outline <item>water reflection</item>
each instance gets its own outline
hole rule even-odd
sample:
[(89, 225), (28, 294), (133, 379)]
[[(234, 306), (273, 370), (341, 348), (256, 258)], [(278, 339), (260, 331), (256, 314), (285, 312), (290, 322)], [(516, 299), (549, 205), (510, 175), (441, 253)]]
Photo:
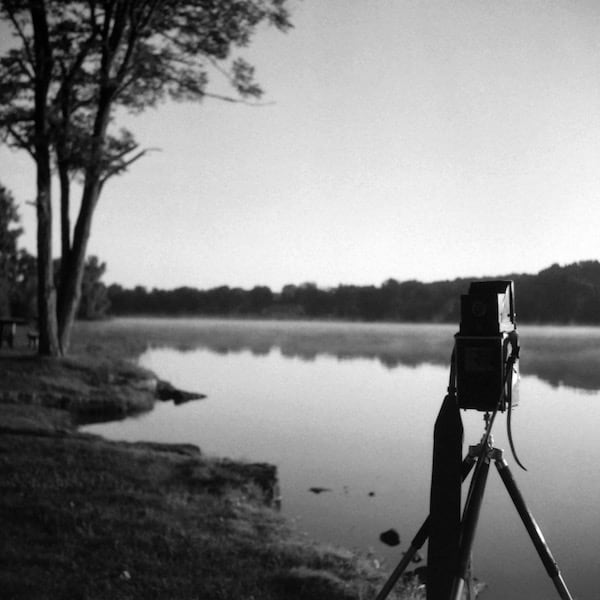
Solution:
[[(338, 359), (336, 354), (307, 361), (299, 354), (285, 357), (270, 346), (267, 355), (225, 348), (221, 355), (208, 348), (183, 353), (167, 347), (151, 349), (141, 357), (142, 364), (181, 387), (206, 391), (208, 400), (178, 406), (159, 404), (154, 411), (139, 418), (85, 429), (117, 439), (196, 443), (205, 453), (277, 464), (283, 498), (283, 515), (312, 538), (376, 554), (392, 569), (426, 516), (429, 493), (433, 425), (447, 384), (447, 368), (433, 365), (384, 367), (382, 361)], [(600, 442), (596, 434), (600, 406), (595, 395), (581, 395), (568, 388), (552, 388), (537, 377), (523, 377), (522, 400), (512, 424), (518, 451), (530, 471), (519, 472), (508, 452), (506, 458), (576, 598), (593, 597), (600, 560), (597, 550), (599, 479), (595, 476)], [(492, 600), (525, 597), (536, 600), (554, 596), (554, 589), (498, 476), (490, 474), (474, 552), (476, 574), (490, 585), (484, 596)], [(483, 428), (482, 414), (467, 410), (462, 416), (465, 427), (465, 445), (478, 442)], [(391, 549), (380, 542), (380, 533), (392, 527), (400, 533), (401, 545)], [(495, 447), (508, 448), (503, 419), (499, 419), (494, 430)], [(329, 492), (317, 494), (310, 490), (327, 488)]]
[[(120, 336), (142, 339), (150, 347), (170, 347), (185, 351), (204, 348), (220, 355), (248, 351), (256, 356), (265, 356), (278, 351), (283, 357), (312, 361), (319, 357), (334, 357), (340, 360), (363, 358), (376, 360), (389, 369), (401, 366), (415, 367), (426, 364), (447, 367), (452, 349), (454, 332), (458, 329), (454, 325), (282, 321), (188, 319), (119, 319), (96, 327), (91, 335), (118, 340)], [(519, 328), (522, 348), (521, 357), (521, 372), (525, 375), (533, 375), (555, 387), (563, 386), (590, 391), (600, 390), (600, 328), (584, 327), (543, 327), (523, 326)]]

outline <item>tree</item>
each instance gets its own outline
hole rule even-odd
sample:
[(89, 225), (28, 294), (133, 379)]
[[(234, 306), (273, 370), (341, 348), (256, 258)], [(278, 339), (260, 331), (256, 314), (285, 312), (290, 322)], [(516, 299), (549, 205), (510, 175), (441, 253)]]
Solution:
[[(86, 252), (95, 210), (106, 180), (123, 172), (149, 149), (140, 149), (130, 130), (115, 131), (113, 120), (117, 107), (139, 112), (166, 99), (197, 100), (212, 96), (231, 101), (260, 98), (262, 91), (254, 78), (254, 68), (241, 58), (231, 58), (232, 49), (247, 46), (261, 23), (268, 23), (285, 32), (291, 26), (285, 0), (0, 0), (0, 18), (11, 26), (16, 42), (0, 59), (0, 138), (11, 147), (29, 152), (36, 164), (37, 199), (38, 305), (40, 333), (40, 354), (61, 355), (68, 349), (72, 324), (79, 304)], [(53, 282), (51, 180), (55, 172), (60, 183), (61, 235), (61, 275), (58, 291)], [(216, 70), (226, 76), (236, 92), (233, 97), (212, 94), (208, 89), (209, 73)], [(70, 223), (71, 183), (76, 177), (81, 185), (80, 208), (73, 228)]]
[(19, 249), (17, 257), (17, 269), (15, 282), (11, 290), (11, 311), (13, 315), (25, 318), (31, 320), (37, 320), (37, 262), (36, 258), (23, 249)]
[(96, 256), (89, 256), (85, 264), (82, 281), (81, 300), (78, 312), (78, 317), (84, 319), (91, 320), (104, 318), (110, 305), (108, 297), (108, 290), (105, 284), (101, 280), (106, 270), (106, 263), (100, 263)]
[(262, 314), (266, 309), (272, 305), (274, 296), (270, 288), (266, 286), (256, 286), (250, 290), (247, 295), (247, 309), (250, 314)]
[(19, 255), (17, 245), (18, 238), (22, 233), (22, 228), (18, 227), (20, 219), (14, 198), (6, 188), (0, 184), (0, 313), (7, 314), (10, 310), (10, 301), (17, 277)]

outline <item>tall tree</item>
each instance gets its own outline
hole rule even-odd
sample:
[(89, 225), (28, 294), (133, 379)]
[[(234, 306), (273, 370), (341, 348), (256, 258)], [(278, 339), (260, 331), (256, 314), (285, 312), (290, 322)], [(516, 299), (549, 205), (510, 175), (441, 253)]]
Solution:
[[(35, 161), (37, 173), (37, 198), (38, 304), (41, 354), (56, 355), (67, 352), (72, 325), (80, 299), (83, 271), (93, 216), (105, 182), (113, 176), (120, 174), (148, 151), (140, 148), (130, 130), (114, 131), (114, 111), (121, 106), (137, 113), (167, 98), (198, 101), (208, 96), (234, 101), (259, 98), (263, 92), (254, 79), (254, 68), (242, 58), (232, 56), (233, 49), (247, 46), (261, 23), (268, 23), (285, 32), (291, 25), (285, 0), (0, 0), (0, 18), (9, 24), (15, 36), (15, 43), (0, 59), (0, 134), (7, 145), (27, 151)], [(52, 216), (51, 185), (53, 169), (60, 182), (61, 225), (61, 276), (58, 292), (54, 286), (52, 262)], [(209, 74), (215, 70), (226, 76), (233, 87), (233, 96), (214, 95), (208, 88)], [(69, 220), (71, 183), (76, 176), (81, 182), (80, 208), (73, 228)]]

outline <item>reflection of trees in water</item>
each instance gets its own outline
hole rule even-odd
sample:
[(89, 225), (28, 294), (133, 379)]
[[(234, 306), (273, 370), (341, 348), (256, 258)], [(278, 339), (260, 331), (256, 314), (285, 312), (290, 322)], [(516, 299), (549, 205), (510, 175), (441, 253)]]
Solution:
[[(373, 343), (356, 339), (347, 339), (342, 342), (338, 339), (321, 337), (318, 343), (308, 339), (273, 339), (268, 342), (264, 340), (234, 340), (225, 350), (232, 353), (248, 351), (257, 356), (262, 356), (279, 351), (285, 358), (297, 358), (308, 361), (313, 361), (320, 356), (328, 356), (343, 361), (347, 360), (366, 359), (378, 360), (383, 365), (392, 369), (401, 366), (417, 367), (422, 364), (432, 364), (442, 366), (448, 366), (453, 342), (451, 334), (449, 340), (440, 338), (439, 343), (431, 344), (430, 340), (421, 340), (413, 339), (409, 344), (400, 340), (394, 340), (386, 344), (381, 342)], [(204, 340), (202, 347), (215, 352), (224, 353), (222, 344), (213, 340)]]
[(554, 387), (564, 386), (589, 391), (595, 391), (600, 390), (600, 358), (587, 358), (571, 360), (567, 357), (548, 356), (544, 359), (535, 358), (527, 363), (522, 369), (523, 375), (534, 375)]
[[(201, 348), (223, 355), (250, 351), (254, 356), (265, 356), (278, 351), (283, 357), (312, 361), (321, 356), (329, 356), (339, 360), (372, 359), (391, 369), (401, 366), (416, 367), (422, 364), (431, 364), (446, 368), (449, 364), (456, 328), (448, 325), (376, 324), (332, 322), (323, 322), (148, 319), (132, 319), (96, 324), (80, 324), (81, 332), (90, 339), (101, 338), (117, 344), (125, 339), (134, 348), (171, 347), (185, 352)], [(600, 329), (560, 327), (521, 327), (520, 331), (521, 345), (521, 373), (526, 376), (535, 376), (555, 387), (561, 385), (586, 390), (600, 390)]]
[[(585, 390), (600, 390), (600, 340), (596, 338), (561, 338), (560, 333), (556, 339), (534, 337), (528, 341), (521, 355), (521, 371), (524, 376), (535, 376), (555, 387), (564, 386)], [(449, 368), (452, 338), (448, 341), (439, 339), (439, 344), (433, 344), (427, 340), (416, 342), (409, 347), (398, 344), (393, 350), (383, 350), (375, 348), (362, 349), (354, 340), (355, 347), (345, 348), (330, 340), (330, 345), (316, 349), (305, 341), (290, 339), (283, 342), (274, 339), (269, 342), (252, 340), (238, 341), (227, 348), (226, 352), (236, 352), (249, 351), (256, 356), (264, 356), (279, 350), (284, 357), (313, 361), (319, 356), (330, 356), (342, 361), (357, 359), (366, 359), (377, 360), (387, 368), (392, 369), (402, 366), (415, 368), (422, 364), (431, 364)], [(204, 346), (211, 351), (224, 353), (224, 347), (207, 341)]]
[(555, 387), (564, 386), (591, 391), (600, 390), (600, 330), (595, 328), (554, 328), (534, 328), (530, 333), (526, 330), (521, 336), (521, 370), (524, 375), (533, 375)]

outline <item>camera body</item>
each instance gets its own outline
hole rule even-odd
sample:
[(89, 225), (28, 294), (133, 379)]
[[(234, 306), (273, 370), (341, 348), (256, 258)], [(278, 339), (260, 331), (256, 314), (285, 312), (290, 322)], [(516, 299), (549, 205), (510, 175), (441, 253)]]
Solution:
[(491, 412), (497, 409), (503, 411), (510, 405), (515, 406), (518, 402), (518, 336), (516, 330), (514, 303), (514, 284), (510, 279), (472, 282), (466, 295), (461, 295), (461, 318), (459, 331), (455, 336), (454, 368), (456, 377), (456, 388), (457, 400), (459, 408)]

